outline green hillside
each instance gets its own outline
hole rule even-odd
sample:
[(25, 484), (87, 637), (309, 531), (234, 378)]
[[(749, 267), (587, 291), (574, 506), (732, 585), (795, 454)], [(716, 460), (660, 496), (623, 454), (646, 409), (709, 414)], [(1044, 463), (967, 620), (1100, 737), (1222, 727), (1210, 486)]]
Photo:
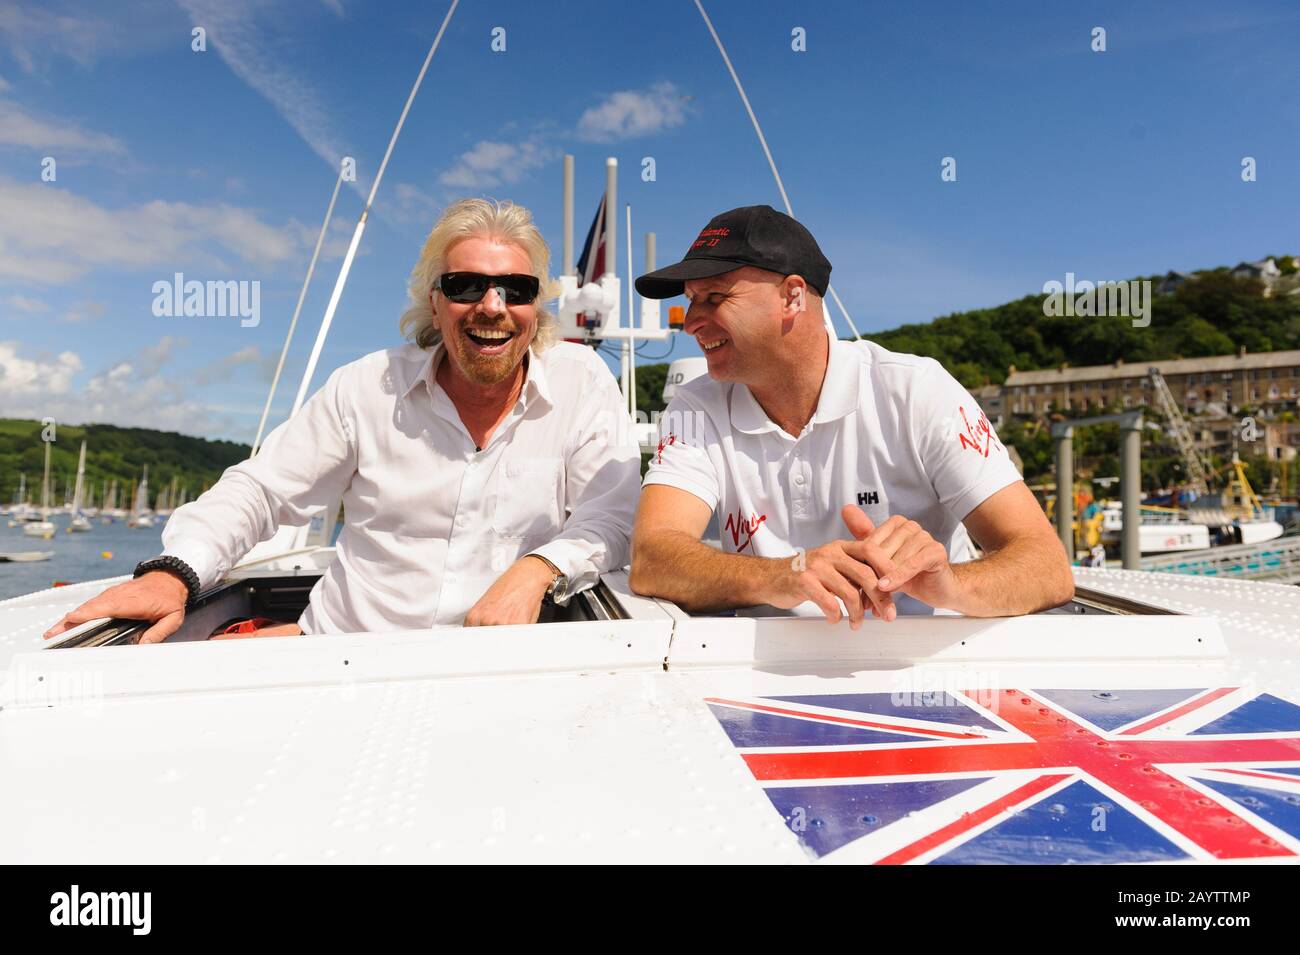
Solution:
[[(150, 485), (153, 494), (169, 484), (175, 475), (178, 487), (187, 486), (190, 500), (215, 481), (226, 468), (248, 457), (249, 446), (227, 441), (216, 441), (141, 428), (121, 428), (113, 425), (93, 424), (84, 426), (58, 425), (51, 453), (52, 503), (62, 503), (64, 481), (74, 480), (81, 441), (87, 440), (87, 479), (97, 499), (103, 481), (118, 480), (118, 506), (129, 505), (125, 497), (134, 481), (138, 481), (144, 464), (148, 464)], [(30, 500), (39, 503), (44, 451), (41, 422), (0, 418), (0, 504), (12, 504), (21, 473), (25, 473)]]
[[(1136, 328), (1125, 318), (1045, 317), (1042, 293), (994, 307), (953, 313), (924, 323), (911, 324), (863, 336), (892, 350), (937, 358), (967, 388), (1003, 383), (1011, 365), (1020, 370), (1106, 364), (1122, 359), (1127, 363), (1231, 353), (1242, 347), (1254, 352), (1300, 348), (1300, 295), (1265, 297), (1261, 281), (1233, 278), (1226, 267), (1196, 273), (1196, 280), (1185, 283), (1174, 294), (1155, 297), (1149, 328)], [(639, 407), (648, 411), (663, 410), (660, 396), (667, 365), (648, 365), (637, 369)], [(1296, 271), (1290, 256), (1276, 257), (1284, 272)], [(1153, 289), (1163, 277), (1149, 275)]]

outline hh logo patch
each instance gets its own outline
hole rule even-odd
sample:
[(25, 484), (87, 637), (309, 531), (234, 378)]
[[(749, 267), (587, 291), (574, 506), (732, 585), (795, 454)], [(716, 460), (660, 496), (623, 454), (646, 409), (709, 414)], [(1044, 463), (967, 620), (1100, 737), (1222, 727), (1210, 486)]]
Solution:
[(972, 425), (964, 408), (958, 407), (965, 431), (959, 429), (957, 434), (961, 448), (973, 449), (984, 457), (988, 457), (990, 450), (995, 447), (1000, 451), (1003, 447), (994, 434), (985, 412), (980, 411), (977, 421)]
[(767, 515), (745, 517), (743, 511), (738, 510), (736, 514), (729, 514), (724, 527), (732, 537), (737, 553), (743, 552), (752, 542), (755, 533), (766, 519)]
[(874, 491), (860, 492), (857, 495), (857, 501), (858, 505), (863, 507), (879, 503), (879, 492)]

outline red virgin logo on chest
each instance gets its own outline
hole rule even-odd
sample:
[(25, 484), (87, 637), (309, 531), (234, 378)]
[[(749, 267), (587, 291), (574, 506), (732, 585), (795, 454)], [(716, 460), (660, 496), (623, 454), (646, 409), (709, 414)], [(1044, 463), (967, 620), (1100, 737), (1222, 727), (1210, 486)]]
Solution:
[(736, 548), (736, 553), (741, 553), (751, 544), (754, 536), (762, 523), (767, 519), (767, 515), (752, 515), (745, 517), (743, 510), (739, 510), (734, 514), (728, 515), (724, 528), (729, 532)]

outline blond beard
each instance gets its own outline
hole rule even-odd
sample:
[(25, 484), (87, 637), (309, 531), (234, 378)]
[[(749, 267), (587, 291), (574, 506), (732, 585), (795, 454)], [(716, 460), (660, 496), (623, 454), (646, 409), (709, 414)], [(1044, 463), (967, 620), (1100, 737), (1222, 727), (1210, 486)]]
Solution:
[(513, 341), (511, 350), (503, 355), (487, 357), (474, 353), (466, 344), (458, 331), (454, 347), (455, 354), (454, 359), (459, 370), (465, 378), (478, 384), (491, 386), (500, 383), (510, 376), (521, 363), (528, 349), (527, 345), (517, 355), (514, 351), (516, 345)]

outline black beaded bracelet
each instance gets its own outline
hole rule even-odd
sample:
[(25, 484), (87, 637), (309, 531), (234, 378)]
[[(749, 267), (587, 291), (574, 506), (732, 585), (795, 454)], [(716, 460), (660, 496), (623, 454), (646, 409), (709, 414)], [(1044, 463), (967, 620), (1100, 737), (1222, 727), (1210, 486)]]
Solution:
[(134, 571), (133, 577), (138, 578), (145, 573), (157, 570), (171, 573), (179, 577), (186, 586), (188, 593), (187, 602), (193, 602), (197, 597), (200, 590), (200, 583), (197, 573), (185, 562), (179, 558), (172, 556), (161, 556), (143, 562), (137, 565)]

